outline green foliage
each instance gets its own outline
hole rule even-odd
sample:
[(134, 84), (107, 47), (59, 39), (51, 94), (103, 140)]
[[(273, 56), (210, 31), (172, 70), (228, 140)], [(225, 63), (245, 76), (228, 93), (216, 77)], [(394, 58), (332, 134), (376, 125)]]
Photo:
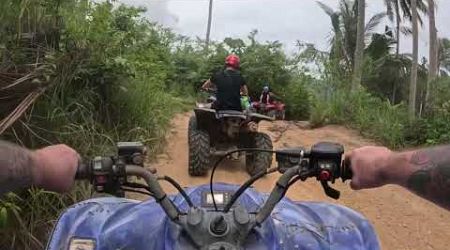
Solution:
[(291, 81), (291, 73), (287, 68), (289, 61), (283, 50), (282, 44), (278, 42), (271, 42), (261, 43), (256, 40), (257, 31), (253, 31), (249, 36), (247, 41), (240, 39), (227, 38), (221, 43), (214, 43), (209, 46), (209, 51), (205, 52), (202, 45), (180, 36), (171, 58), (172, 63), (175, 73), (171, 83), (171, 88), (179, 88), (190, 91), (198, 89), (202, 84), (205, 81), (215, 73), (224, 68), (224, 60), (227, 55), (233, 53), (237, 54), (241, 59), (241, 71), (247, 83), (252, 98), (258, 98), (264, 86), (268, 84), (275, 93), (283, 93), (284, 89)]
[[(412, 61), (409, 55), (398, 55), (392, 53), (392, 48), (396, 41), (391, 28), (386, 27), (383, 34), (365, 32), (372, 36), (365, 50), (365, 57), (362, 84), (364, 88), (361, 92), (350, 94), (349, 88), (354, 50), (356, 23), (355, 1), (341, 0), (338, 12), (323, 4), (319, 4), (330, 17), (334, 35), (331, 44), (330, 52), (320, 52), (310, 47), (306, 55), (315, 56), (328, 53), (328, 58), (319, 57), (320, 63), (315, 63), (321, 68), (317, 71), (322, 82), (313, 86), (314, 94), (312, 98), (310, 119), (313, 125), (318, 126), (329, 123), (345, 124), (361, 131), (361, 133), (394, 148), (403, 147), (409, 145), (445, 143), (449, 143), (448, 128), (447, 102), (450, 97), (448, 80), (442, 78), (432, 84), (433, 93), (430, 94), (431, 103), (425, 104), (427, 77), (427, 63), (425, 58), (419, 66), (417, 90), (417, 107), (419, 119), (412, 123), (407, 119), (405, 104), (408, 99), (408, 86)], [(404, 13), (406, 18), (410, 18), (410, 7), (408, 1), (386, 1), (389, 17), (394, 18), (394, 8), (399, 7), (398, 11)], [(442, 75), (446, 75), (445, 64), (445, 40), (441, 39), (441, 45), (440, 56)], [(382, 16), (382, 13), (366, 26), (367, 30), (376, 26)], [(426, 6), (419, 0), (419, 8), (422, 13), (426, 13)], [(310, 53), (313, 49), (317, 53)], [(423, 106), (427, 108), (424, 112)]]
[[(334, 33), (330, 41), (331, 46), (329, 55), (331, 60), (333, 61), (337, 71), (341, 74), (342, 77), (350, 78), (354, 66), (354, 57), (356, 49), (356, 43), (358, 11), (358, 1), (350, 0), (340, 0), (338, 10), (334, 10), (322, 2), (318, 2), (319, 5), (330, 18), (333, 33)], [(385, 13), (378, 13), (371, 17), (368, 21), (365, 27), (365, 36), (369, 38), (373, 34), (373, 30), (376, 28), (386, 15)]]
[(438, 62), (441, 74), (442, 75), (446, 76), (450, 75), (450, 39), (444, 38), (440, 38), (442, 39), (439, 39)]
[[(191, 104), (189, 97), (185, 95), (182, 99), (174, 95), (169, 89), (173, 79), (179, 78), (178, 73), (172, 65), (172, 59), (177, 55), (171, 51), (176, 41), (174, 34), (151, 23), (140, 17), (143, 10), (121, 6), (115, 7), (107, 3), (93, 3), (87, 0), (77, 1), (48, 0), (44, 1), (21, 0), (2, 2), (1, 8), (11, 7), (13, 12), (10, 16), (6, 10), (0, 14), (0, 21), (4, 21), (0, 29), (0, 36), (2, 64), (0, 68), (0, 72), (16, 73), (35, 69), (25, 66), (37, 62), (49, 68), (44, 72), (35, 72), (43, 76), (39, 78), (43, 86), (48, 86), (46, 91), (27, 113), (3, 134), (4, 138), (32, 148), (58, 143), (69, 144), (85, 157), (112, 152), (117, 141), (137, 140), (145, 142), (153, 151), (159, 148), (169, 120), (174, 113)], [(54, 220), (62, 209), (81, 199), (85, 199), (88, 195), (82, 187), (77, 187), (72, 194), (63, 196), (38, 190), (32, 190), (14, 195), (9, 195), (0, 201), (0, 224), (7, 227), (0, 232), (0, 245), (13, 249), (43, 249)], [(43, 42), (41, 52), (28, 43), (17, 42), (28, 38), (23, 33), (33, 32), (33, 28), (41, 34), (35, 40), (41, 41), (39, 37), (54, 37), (53, 43)], [(61, 26), (48, 25), (49, 20), (61, 20)], [(37, 83), (36, 82), (22, 83), (25, 88)], [(25, 21), (27, 30), (19, 29)], [(6, 116), (8, 111), (2, 109), (2, 117)], [(34, 18), (34, 13), (42, 13), (46, 18), (38, 15)], [(11, 28), (4, 26), (9, 23)]]
[[(255, 37), (257, 33), (255, 31), (249, 36), (250, 44), (246, 45), (239, 43), (240, 47), (232, 47), (232, 51), (236, 51), (241, 56), (242, 66), (242, 72), (249, 86), (250, 96), (254, 98), (258, 98), (261, 92), (263, 87), (268, 85), (275, 94), (282, 93), (284, 89), (291, 81), (291, 75), (286, 66), (289, 63), (282, 47), (282, 44), (278, 42), (268, 42), (265, 44), (261, 44), (257, 42)], [(229, 41), (227, 45), (231, 45)]]
[(406, 135), (407, 131), (406, 126), (408, 123), (406, 110), (404, 104), (393, 105), (388, 101), (384, 101), (364, 91), (353, 93), (345, 91), (335, 91), (327, 99), (316, 98), (313, 104), (311, 120), (313, 126), (319, 126), (327, 123), (336, 124), (346, 124), (359, 130), (364, 135), (375, 139), (392, 148), (398, 148), (407, 144)]
[[(0, 73), (18, 75), (31, 74), (33, 80), (27, 81), (14, 91), (0, 92), (0, 99), (17, 101), (22, 94), (43, 87), (46, 91), (27, 113), (12, 126), (2, 137), (32, 148), (55, 143), (66, 143), (77, 149), (82, 155), (87, 157), (112, 151), (116, 141), (135, 140), (143, 141), (154, 151), (160, 148), (167, 124), (175, 112), (189, 108), (198, 89), (212, 74), (224, 68), (224, 57), (231, 53), (240, 55), (242, 63), (242, 73), (246, 79), (251, 97), (258, 98), (263, 87), (268, 84), (273, 92), (286, 103), (288, 119), (310, 119), (314, 127), (331, 123), (344, 124), (357, 129), (363, 134), (394, 148), (410, 145), (448, 143), (450, 139), (450, 79), (442, 77), (433, 83), (430, 108), (413, 124), (409, 123), (405, 105), (411, 60), (408, 55), (392, 55), (394, 40), (391, 29), (380, 35), (370, 32), (385, 15), (375, 15), (366, 26), (369, 43), (365, 50), (363, 82), (364, 90), (350, 94), (348, 90), (352, 72), (356, 39), (357, 7), (354, 1), (342, 0), (338, 12), (321, 3), (320, 5), (330, 17), (333, 30), (330, 51), (318, 51), (313, 45), (299, 43), (299, 53), (292, 57), (286, 55), (280, 42), (260, 42), (256, 39), (257, 31), (252, 31), (246, 39), (225, 38), (223, 42), (212, 42), (206, 50), (204, 42), (177, 35), (142, 18), (143, 9), (135, 8), (88, 0), (13, 0), (0, 2)], [(87, 196), (87, 189), (81, 185), (72, 194), (63, 196), (34, 189), (17, 194), (10, 194), (0, 201), (0, 239), (0, 245), (20, 249), (41, 249), (54, 221), (61, 209)], [(440, 50), (441, 75), (449, 74), (448, 40), (442, 38)], [(420, 68), (418, 90), (419, 106), (424, 104), (425, 88), (427, 70), (425, 61)], [(4, 117), (11, 111), (8, 105), (1, 105), (0, 112)], [(407, 6), (404, 12), (408, 18)]]
[(8, 212), (4, 214), (5, 222), (5, 227), (0, 229), (2, 237), (0, 242), (5, 249), (44, 249), (46, 245), (45, 239), (51, 231), (54, 221), (61, 210), (65, 209), (69, 205), (89, 195), (90, 191), (88, 187), (80, 185), (76, 190), (75, 188), (71, 194), (62, 196), (58, 194), (35, 189), (31, 189), (18, 195), (11, 193), (7, 195), (0, 203), (0, 210), (4, 208)]
[(287, 118), (295, 120), (307, 120), (310, 116), (310, 110), (311, 96), (307, 88), (314, 80), (310, 77), (305, 75), (300, 75), (296, 77), (285, 87), (284, 86), (282, 94), (283, 96), (283, 100), (286, 104), (286, 114)]
[(429, 115), (424, 118), (424, 139), (419, 143), (436, 144), (450, 143), (450, 140), (450, 77), (444, 77), (436, 81), (434, 90), (432, 95), (433, 97), (433, 109)]

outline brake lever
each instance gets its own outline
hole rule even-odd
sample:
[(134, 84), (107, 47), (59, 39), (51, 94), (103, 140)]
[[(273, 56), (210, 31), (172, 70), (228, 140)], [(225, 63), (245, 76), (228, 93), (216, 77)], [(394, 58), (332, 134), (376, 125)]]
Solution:
[(340, 195), (340, 191), (337, 190), (329, 186), (327, 181), (321, 181), (321, 184), (323, 188), (325, 193), (327, 196), (336, 200), (339, 199)]

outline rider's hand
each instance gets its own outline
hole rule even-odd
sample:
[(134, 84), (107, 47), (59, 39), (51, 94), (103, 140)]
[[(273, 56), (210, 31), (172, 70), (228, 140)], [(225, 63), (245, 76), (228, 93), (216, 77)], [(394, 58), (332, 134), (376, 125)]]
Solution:
[(379, 187), (393, 182), (390, 172), (389, 162), (394, 152), (385, 147), (380, 147), (369, 146), (352, 150), (346, 157), (346, 161), (350, 162), (353, 175), (352, 180), (350, 184), (352, 188), (356, 190), (361, 189)]
[(33, 157), (35, 165), (33, 169), (33, 184), (39, 187), (50, 191), (61, 192), (67, 191), (73, 186), (75, 174), (79, 163), (80, 157), (75, 150), (65, 145), (54, 145), (37, 150), (33, 152)]

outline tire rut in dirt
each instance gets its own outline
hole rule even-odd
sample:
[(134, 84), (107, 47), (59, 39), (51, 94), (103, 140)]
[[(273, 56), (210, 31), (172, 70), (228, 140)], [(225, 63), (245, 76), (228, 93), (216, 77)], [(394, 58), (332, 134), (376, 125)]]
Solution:
[[(263, 171), (266, 171), (271, 166), (273, 154), (272, 153), (262, 152), (255, 152), (246, 154), (246, 169), (249, 174), (253, 176)], [(264, 133), (253, 133), (248, 135), (244, 146), (251, 148), (257, 148), (261, 149), (272, 150), (273, 148), (272, 142), (270, 136)]]
[(189, 156), (189, 175), (194, 176), (203, 176), (207, 174), (208, 169), (210, 165), (210, 140), (209, 135), (207, 132), (197, 129), (197, 122), (195, 116), (192, 116), (189, 121), (188, 134)]

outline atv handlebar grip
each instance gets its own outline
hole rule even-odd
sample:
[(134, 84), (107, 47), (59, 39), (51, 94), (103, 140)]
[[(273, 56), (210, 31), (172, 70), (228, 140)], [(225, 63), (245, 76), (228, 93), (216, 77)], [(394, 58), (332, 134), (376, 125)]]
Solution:
[(89, 169), (87, 168), (89, 167), (88, 164), (82, 163), (80, 162), (78, 165), (77, 170), (75, 175), (75, 179), (77, 180), (86, 179), (88, 178)]
[(341, 178), (343, 181), (344, 182), (347, 180), (351, 180), (353, 176), (353, 173), (351, 167), (351, 162), (347, 159), (343, 161), (341, 168)]

